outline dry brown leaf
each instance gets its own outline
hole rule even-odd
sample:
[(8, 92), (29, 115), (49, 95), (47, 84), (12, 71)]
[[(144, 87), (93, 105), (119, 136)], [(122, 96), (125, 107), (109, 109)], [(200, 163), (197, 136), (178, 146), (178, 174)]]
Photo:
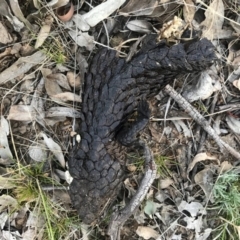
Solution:
[(237, 34), (240, 34), (240, 17), (238, 13), (235, 20), (235, 21), (228, 22), (230, 23), (230, 24), (233, 28)]
[(0, 126), (2, 129), (2, 131), (3, 129), (7, 136), (8, 134), (9, 136), (9, 124), (7, 120), (2, 116), (1, 117)]
[(41, 136), (43, 137), (45, 143), (49, 149), (54, 155), (59, 162), (64, 169), (65, 167), (65, 160), (60, 146), (55, 142), (54, 142), (52, 138), (48, 137), (47, 136), (45, 133), (41, 132), (40, 135)]
[(31, 145), (29, 148), (28, 153), (32, 160), (36, 161), (37, 162), (42, 162), (46, 161), (47, 157), (46, 146), (42, 144), (37, 144), (39, 145)]
[(16, 185), (15, 183), (14, 185), (14, 180), (8, 177), (4, 177), (0, 176), (0, 189), (11, 189), (17, 186)]
[(43, 62), (44, 61), (46, 57), (44, 53), (40, 51), (38, 51), (30, 56), (24, 57), (19, 58), (17, 61), (8, 68), (2, 72), (0, 74), (0, 85), (8, 82), (9, 81), (13, 80), (23, 74), (30, 70), (32, 67)]
[(52, 192), (53, 196), (53, 201), (58, 201), (59, 203), (59, 199), (64, 205), (64, 209), (69, 209), (71, 212), (71, 208), (68, 206), (71, 206), (71, 201), (69, 193), (66, 190), (54, 189), (53, 194)]
[(207, 228), (201, 233), (196, 235), (196, 240), (208, 240), (210, 235), (213, 230), (214, 229), (208, 228)]
[(67, 76), (61, 73), (54, 73), (56, 74), (52, 74), (48, 75), (48, 79), (56, 82), (63, 88), (68, 90), (71, 91), (71, 88), (68, 83)]
[(81, 85), (81, 80), (80, 76), (75, 74), (75, 73), (70, 71), (70, 72), (67, 73), (67, 79), (71, 87), (76, 88), (74, 89), (79, 89)]
[(183, 1), (181, 0), (162, 0), (159, 2), (158, 0), (158, 4), (157, 6), (150, 15), (147, 16), (152, 17), (158, 17), (163, 16), (159, 19), (161, 23), (164, 23), (172, 19), (172, 16), (174, 16), (174, 13), (178, 11), (178, 9), (183, 3)]
[(33, 28), (30, 22), (25, 18), (19, 5), (18, 0), (9, 0), (10, 6), (11, 6), (11, 10), (12, 10), (15, 16), (16, 17), (22, 21), (26, 26), (28, 29), (33, 30)]
[(0, 59), (6, 56), (11, 54), (11, 52), (12, 48), (8, 47), (10, 48), (5, 48), (5, 50), (1, 53), (0, 54)]
[(214, 79), (209, 73), (209, 71), (203, 71), (199, 77), (199, 78), (196, 84), (192, 84), (192, 85), (187, 87), (182, 94), (184, 98), (185, 98), (190, 102), (192, 102), (201, 99), (203, 100), (208, 98), (215, 92), (221, 90), (221, 83), (217, 80), (219, 79)]
[(45, 79), (45, 87), (47, 94), (51, 97), (55, 95), (59, 94), (63, 92), (59, 85), (56, 81), (52, 80), (47, 77), (43, 78)]
[(82, 47), (86, 47), (89, 51), (92, 51), (95, 45), (94, 37), (89, 35), (88, 32), (84, 32), (78, 31), (78, 32), (74, 30), (75, 31), (71, 30), (70, 29), (69, 34), (72, 38), (78, 45)]
[(50, 25), (46, 25), (46, 24), (42, 26), (39, 33), (38, 34), (37, 39), (35, 45), (35, 49), (39, 48), (45, 41), (49, 35), (51, 28), (51, 26)]
[(19, 53), (22, 48), (22, 45), (19, 43), (15, 43), (12, 48), (11, 50), (11, 54), (14, 55), (15, 55), (19, 56), (20, 54)]
[(52, 8), (55, 9), (66, 5), (71, 1), (69, 0), (58, 0), (57, 3), (53, 4)]
[(218, 164), (220, 164), (218, 159), (216, 157), (209, 154), (205, 152), (201, 153), (200, 153), (196, 155), (191, 163), (189, 164), (187, 172), (189, 173), (194, 167), (196, 163), (207, 160), (213, 160), (218, 162)]
[(17, 200), (12, 197), (8, 195), (1, 195), (0, 198), (0, 212), (2, 212), (4, 210), (8, 210), (8, 211), (12, 210), (16, 210), (18, 206), (18, 204)]
[(62, 92), (64, 93), (60, 93), (52, 96), (53, 98), (61, 101), (64, 102), (70, 101), (81, 102), (82, 100), (80, 96), (71, 92)]
[(83, 17), (83, 15), (77, 14), (75, 14), (69, 22), (65, 22), (65, 25), (68, 29), (69, 27), (73, 28), (74, 27), (84, 32), (87, 31), (89, 31), (90, 27), (85, 21)]
[(26, 105), (14, 105), (12, 106), (11, 106), (8, 117), (7, 119), (11, 120), (22, 121), (34, 121), (36, 120), (36, 116), (37, 114), (35, 110), (32, 106)]
[(0, 43), (5, 44), (11, 43), (13, 40), (11, 36), (3, 24), (0, 22), (0, 33), (1, 37), (0, 39)]
[(18, 20), (18, 18), (12, 15), (11, 11), (6, 1), (5, 0), (1, 0), (0, 9), (0, 15), (5, 16), (11, 24), (12, 24), (15, 31), (20, 32), (20, 31), (24, 26), (24, 24)]
[(127, 0), (117, 0), (119, 1), (113, 0), (108, 0), (104, 2), (95, 7), (87, 13), (83, 15), (83, 20), (84, 18), (85, 22), (92, 27), (96, 26), (97, 24), (105, 19), (109, 16), (121, 6)]
[(156, 7), (158, 6), (158, 1), (156, 0), (141, 0), (143, 1), (135, 0), (131, 0), (118, 12), (122, 15), (127, 16), (132, 15), (136, 16), (151, 15)]
[(236, 80), (233, 81), (233, 86), (239, 89), (240, 91), (240, 79)]
[(57, 123), (66, 121), (66, 117), (64, 115), (63, 117), (59, 117), (45, 118), (44, 121), (45, 122), (47, 126), (53, 126)]
[(40, 208), (36, 207), (32, 210), (34, 211), (29, 210), (29, 215), (26, 223), (26, 227), (31, 229), (35, 229), (35, 236), (36, 234), (37, 228), (39, 229), (43, 228), (46, 222), (45, 218), (43, 216), (39, 211), (39, 209)]
[(13, 163), (14, 163), (13, 158), (11, 151), (9, 147), (8, 140), (9, 130), (9, 126), (7, 121), (2, 115), (1, 117), (0, 134), (0, 163), (3, 165), (9, 165)]
[(145, 20), (131, 20), (133, 21), (129, 21), (126, 26), (128, 26), (126, 27), (132, 31), (138, 32), (141, 33), (150, 33), (153, 29), (152, 25), (147, 21)]
[(136, 231), (137, 235), (144, 238), (144, 239), (148, 239), (152, 238), (157, 239), (160, 235), (157, 231), (149, 227), (143, 226), (139, 226)]
[(232, 35), (232, 31), (228, 30), (222, 30), (222, 28), (224, 21), (224, 5), (222, 0), (213, 0), (205, 12), (205, 19), (201, 24), (202, 27), (203, 25), (202, 37), (205, 37), (211, 40), (215, 39), (224, 38), (230, 37)]
[(226, 117), (226, 121), (228, 126), (234, 133), (239, 134), (240, 134), (240, 123), (239, 119), (234, 117), (235, 116), (227, 115)]
[(52, 74), (52, 70), (48, 68), (41, 68), (41, 72), (44, 78), (45, 78), (51, 74)]
[(182, 212), (185, 210), (189, 212), (192, 218), (193, 217), (197, 217), (199, 213), (204, 214), (206, 214), (206, 210), (201, 203), (197, 202), (193, 202), (195, 201), (189, 203), (183, 200), (179, 205), (178, 208), (179, 211)]
[(183, 13), (183, 15), (185, 22), (190, 23), (191, 23), (194, 17), (196, 10), (195, 3), (194, 5), (193, 0), (184, 0)]
[(213, 173), (211, 169), (209, 168), (205, 168), (205, 169), (197, 173), (194, 177), (194, 181), (201, 187), (205, 194), (207, 198), (207, 200), (209, 200), (213, 203), (214, 201), (212, 193), (213, 185)]
[(166, 179), (160, 179), (160, 189), (164, 189), (168, 187), (175, 182), (173, 180), (169, 178), (164, 178)]
[(66, 117), (77, 118), (81, 118), (81, 113), (80, 113), (76, 110), (71, 108), (65, 107), (51, 107), (46, 113), (46, 117), (50, 118), (59, 117)]
[(218, 172), (221, 173), (223, 173), (232, 169), (233, 167), (233, 166), (230, 162), (226, 161), (223, 161), (221, 164)]

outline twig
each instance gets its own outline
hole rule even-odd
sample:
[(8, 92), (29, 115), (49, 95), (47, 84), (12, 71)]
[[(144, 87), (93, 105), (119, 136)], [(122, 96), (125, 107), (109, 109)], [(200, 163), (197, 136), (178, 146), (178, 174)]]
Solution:
[(187, 113), (211, 136), (215, 141), (219, 147), (220, 147), (221, 151), (225, 148), (230, 154), (239, 160), (240, 160), (240, 154), (234, 149), (222, 140), (215, 132), (213, 128), (212, 128), (201, 114), (179, 94), (169, 85), (167, 85), (164, 90), (184, 109), (186, 113)]
[(136, 193), (131, 200), (128, 205), (127, 205), (121, 210), (117, 212), (113, 213), (111, 221), (108, 228), (108, 236), (109, 234), (111, 240), (115, 240), (120, 239), (120, 232), (121, 228), (125, 222), (133, 213), (143, 200), (152, 184), (156, 176), (156, 165), (153, 158), (151, 150), (149, 148), (145, 142), (146, 141), (140, 140), (139, 143), (143, 148), (144, 149), (145, 161), (145, 169), (146, 171), (138, 189)]

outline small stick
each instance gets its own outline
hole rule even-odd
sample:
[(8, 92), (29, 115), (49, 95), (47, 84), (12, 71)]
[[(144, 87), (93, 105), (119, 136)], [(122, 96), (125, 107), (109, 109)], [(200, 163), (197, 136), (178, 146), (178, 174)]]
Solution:
[(226, 143), (218, 136), (214, 130), (200, 113), (190, 104), (179, 94), (169, 85), (167, 85), (164, 90), (184, 109), (186, 113), (187, 113), (204, 129), (215, 141), (219, 147), (220, 147), (221, 151), (225, 148), (230, 154), (239, 160), (240, 160), (240, 153), (239, 153), (233, 148)]
[(156, 165), (154, 161), (152, 153), (145, 141), (141, 140), (139, 140), (139, 144), (143, 147), (144, 151), (145, 159), (145, 172), (144, 176), (136, 193), (131, 200), (128, 205), (127, 205), (121, 210), (114, 213), (113, 214), (108, 229), (108, 236), (109, 234), (111, 240), (120, 240), (120, 232), (121, 228), (127, 219), (132, 215), (135, 210), (141, 203), (145, 197), (153, 182), (156, 176)]

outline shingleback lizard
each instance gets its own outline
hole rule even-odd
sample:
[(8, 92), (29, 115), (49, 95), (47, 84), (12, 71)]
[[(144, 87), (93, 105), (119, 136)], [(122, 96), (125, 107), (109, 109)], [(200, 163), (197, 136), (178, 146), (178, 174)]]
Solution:
[[(155, 37), (148, 37), (146, 43), (130, 62), (126, 63), (126, 61), (117, 57), (115, 51), (104, 48), (99, 51), (93, 59), (83, 87), (83, 97), (82, 108), (83, 118), (81, 122), (80, 130), (81, 142), (74, 147), (71, 153), (69, 161), (69, 170), (73, 180), (70, 185), (70, 195), (73, 205), (77, 210), (81, 219), (84, 223), (89, 224), (98, 219), (107, 202), (115, 199), (124, 177), (124, 166), (125, 160), (124, 147), (130, 145), (135, 141), (137, 133), (145, 127), (148, 121), (150, 113), (146, 101), (148, 98), (155, 95), (168, 84), (173, 82), (174, 78), (180, 74), (190, 72), (199, 72), (211, 66), (216, 58), (214, 51), (214, 47), (211, 42), (206, 39), (198, 41), (182, 44), (177, 44), (170, 47), (164, 42), (156, 43)], [(124, 123), (135, 110), (137, 106), (138, 110), (138, 117), (135, 123), (128, 129), (124, 129)]]

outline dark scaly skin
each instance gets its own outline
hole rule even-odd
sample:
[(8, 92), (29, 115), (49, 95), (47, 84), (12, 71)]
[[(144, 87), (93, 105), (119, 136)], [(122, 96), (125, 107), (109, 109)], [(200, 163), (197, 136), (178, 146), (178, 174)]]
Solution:
[[(83, 118), (80, 130), (81, 142), (72, 151), (69, 162), (69, 170), (73, 180), (70, 186), (70, 194), (73, 205), (77, 210), (84, 223), (89, 224), (98, 219), (107, 203), (116, 197), (124, 177), (125, 148), (121, 143), (125, 145), (130, 145), (139, 131), (146, 126), (148, 115), (140, 117), (130, 130), (121, 130), (121, 127), (128, 117), (134, 110), (138, 106), (141, 99), (146, 99), (155, 95), (168, 84), (172, 82), (177, 75), (187, 72), (201, 71), (209, 67), (216, 58), (213, 45), (206, 39), (188, 44), (178, 44), (171, 47), (162, 42), (158, 43), (150, 39), (138, 54), (128, 64), (124, 60), (116, 57), (116, 52), (111, 50), (105, 49), (100, 50), (93, 59), (91, 66), (84, 85), (84, 91), (82, 107)], [(143, 105), (138, 112), (141, 113), (141, 108), (144, 109)]]

